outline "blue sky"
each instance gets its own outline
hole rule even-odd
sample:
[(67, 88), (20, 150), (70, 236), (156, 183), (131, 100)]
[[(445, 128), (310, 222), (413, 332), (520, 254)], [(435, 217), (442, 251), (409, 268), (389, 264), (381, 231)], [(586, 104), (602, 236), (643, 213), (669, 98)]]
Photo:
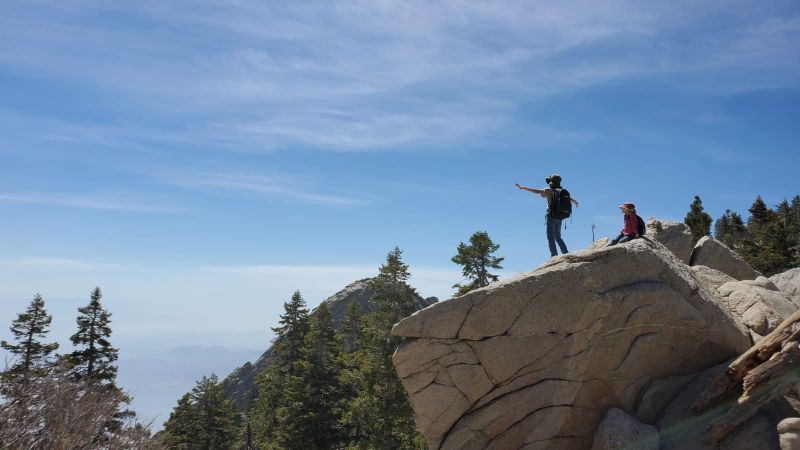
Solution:
[(795, 1), (630, 2), (429, 1), (188, 2), (166, 1), (111, 2), (87, 1), (5, 1), (0, 10), (0, 324), (9, 323), (39, 291), (54, 315), (53, 336), (66, 343), (76, 311), (96, 284), (103, 288), (124, 363), (119, 377), (152, 402), (140, 404), (145, 413), (162, 415), (203, 373), (163, 376), (162, 403), (130, 366), (164, 363), (178, 349), (197, 348), (197, 371), (224, 371), (265, 348), (284, 302), (298, 288), (312, 306), (355, 279), (372, 275), (395, 244), (402, 248), (420, 294), (446, 298), (461, 275), (450, 260), (458, 243), (480, 229), (488, 231), (505, 258), (503, 276), (532, 269), (548, 257), (543, 221), (544, 201), (514, 188), (514, 182), (541, 187), (547, 174), (558, 172), (580, 205), (563, 236), (572, 250), (590, 244), (592, 223), (600, 236), (616, 234), (622, 223), (616, 205), (634, 200), (641, 215), (681, 221), (696, 193), (715, 219), (727, 208), (744, 214), (757, 194), (771, 205), (799, 193), (800, 139), (800, 5)]

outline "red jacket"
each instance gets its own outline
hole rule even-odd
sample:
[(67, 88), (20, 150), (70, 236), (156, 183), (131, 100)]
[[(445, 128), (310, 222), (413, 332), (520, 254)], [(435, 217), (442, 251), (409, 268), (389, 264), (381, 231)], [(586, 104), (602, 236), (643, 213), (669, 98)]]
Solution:
[(635, 211), (628, 214), (624, 215), (624, 226), (622, 230), (622, 234), (626, 236), (638, 236), (638, 227), (637, 229), (638, 221)]

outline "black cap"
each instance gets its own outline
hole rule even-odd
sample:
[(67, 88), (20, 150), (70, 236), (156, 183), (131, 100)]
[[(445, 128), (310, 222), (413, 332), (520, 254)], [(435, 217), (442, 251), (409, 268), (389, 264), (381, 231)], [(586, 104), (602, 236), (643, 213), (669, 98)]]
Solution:
[(552, 182), (557, 185), (560, 185), (561, 181), (561, 176), (557, 174), (553, 174), (551, 175), (545, 179), (548, 184)]

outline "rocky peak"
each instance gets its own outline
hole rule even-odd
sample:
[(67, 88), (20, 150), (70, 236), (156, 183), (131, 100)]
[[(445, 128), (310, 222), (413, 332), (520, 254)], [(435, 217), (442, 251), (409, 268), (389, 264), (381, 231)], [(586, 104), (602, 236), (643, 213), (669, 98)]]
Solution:
[[(272, 364), (272, 345), (253, 363), (247, 362), (232, 372), (223, 382), (225, 394), (234, 401), (234, 405), (239, 412), (245, 410), (252, 394), (253, 384), (256, 375), (267, 368)], [(348, 306), (352, 303), (357, 303), (363, 311), (368, 312), (374, 310), (374, 305), (371, 301), (374, 291), (372, 287), (373, 278), (365, 278), (351, 283), (335, 294), (323, 301), (330, 309), (335, 328), (339, 328)], [(439, 300), (435, 297), (424, 298), (416, 294), (416, 309), (422, 309), (433, 304)], [(316, 309), (310, 313), (315, 313)]]
[[(791, 301), (768, 280), (740, 281), (716, 269), (688, 266), (693, 250), (690, 235), (682, 224), (650, 220), (647, 237), (612, 247), (598, 245), (580, 252), (554, 257), (534, 270), (418, 311), (395, 326), (393, 334), (407, 338), (394, 354), (395, 367), (411, 399), (419, 430), (428, 438), (432, 449), (590, 448), (597, 441), (601, 448), (658, 448), (659, 434), (689, 418), (682, 414), (689, 408), (671, 404), (687, 385), (702, 372), (746, 351), (758, 336), (753, 327), (763, 334), (790, 311)], [(608, 427), (597, 428), (613, 408), (612, 420), (624, 416), (624, 428), (632, 431), (631, 420), (646, 423), (647, 445), (631, 441), (617, 446), (603, 447), (603, 436), (609, 436)], [(704, 448), (701, 443), (682, 442), (679, 436), (661, 435), (671, 448)], [(778, 281), (791, 286), (796, 277), (787, 276)]]

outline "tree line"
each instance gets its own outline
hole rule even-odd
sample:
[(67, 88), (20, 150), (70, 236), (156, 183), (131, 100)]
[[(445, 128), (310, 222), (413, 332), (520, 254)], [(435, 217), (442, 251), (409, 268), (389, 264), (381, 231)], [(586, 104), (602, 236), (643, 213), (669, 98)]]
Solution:
[[(714, 238), (735, 251), (747, 261), (752, 267), (769, 276), (800, 266), (800, 195), (796, 195), (791, 201), (785, 199), (770, 209), (759, 195), (748, 210), (750, 214), (746, 221), (739, 213), (727, 209), (714, 223)], [(695, 242), (703, 236), (711, 234), (712, 217), (703, 210), (701, 198), (696, 195), (684, 222), (691, 228)]]
[(349, 305), (339, 330), (335, 329), (329, 308), (325, 302), (310, 313), (300, 292), (296, 291), (286, 303), (277, 327), (273, 328), (272, 364), (256, 377), (250, 403), (245, 413), (236, 419), (231, 400), (224, 397), (219, 380), (214, 376), (200, 380), (192, 391), (181, 398), (164, 426), (164, 442), (169, 448), (202, 449), (422, 449), (427, 447), (425, 440), (415, 429), (411, 407), (395, 372), (390, 356), (401, 341), (390, 333), (392, 325), (413, 312), (417, 293), (407, 283), (410, 273), (398, 247), (387, 254), (387, 258), (372, 282), (374, 311), (361, 311), (355, 302)]
[[(408, 265), (403, 262), (401, 249), (395, 247), (387, 256), (372, 284), (374, 310), (362, 311), (356, 302), (349, 304), (339, 329), (335, 329), (329, 306), (324, 302), (310, 314), (300, 291), (296, 291), (285, 305), (278, 326), (272, 329), (275, 334), (271, 355), (271, 365), (256, 377), (250, 403), (245, 413), (237, 417), (231, 400), (224, 397), (222, 385), (215, 375), (199, 380), (193, 390), (182, 397), (164, 425), (164, 443), (172, 449), (425, 449), (428, 443), (415, 429), (413, 413), (406, 394), (396, 374), (391, 358), (401, 341), (390, 333), (394, 324), (414, 312), (417, 293), (407, 282), (410, 276)], [(457, 296), (497, 280), (488, 270), (500, 268), (501, 259), (492, 255), (499, 248), (484, 231), (473, 234), (469, 244), (460, 243), (452, 260), (463, 267), (464, 284), (455, 284)]]
[(91, 291), (89, 304), (78, 309), (77, 330), (70, 338), (74, 350), (65, 354), (54, 354), (59, 347), (58, 343), (46, 341), (52, 316), (48, 315), (42, 295), (36, 294), (27, 309), (13, 321), (10, 330), (13, 337), (12, 341), (0, 341), (0, 346), (8, 352), (11, 358), (0, 375), (0, 447), (12, 449), (30, 449), (47, 448), (70, 449), (77, 448), (136, 449), (160, 448), (159, 444), (151, 438), (148, 424), (137, 423), (135, 413), (127, 408), (132, 399), (116, 385), (118, 350), (111, 345), (110, 313), (101, 305), (102, 292), (99, 287)]

